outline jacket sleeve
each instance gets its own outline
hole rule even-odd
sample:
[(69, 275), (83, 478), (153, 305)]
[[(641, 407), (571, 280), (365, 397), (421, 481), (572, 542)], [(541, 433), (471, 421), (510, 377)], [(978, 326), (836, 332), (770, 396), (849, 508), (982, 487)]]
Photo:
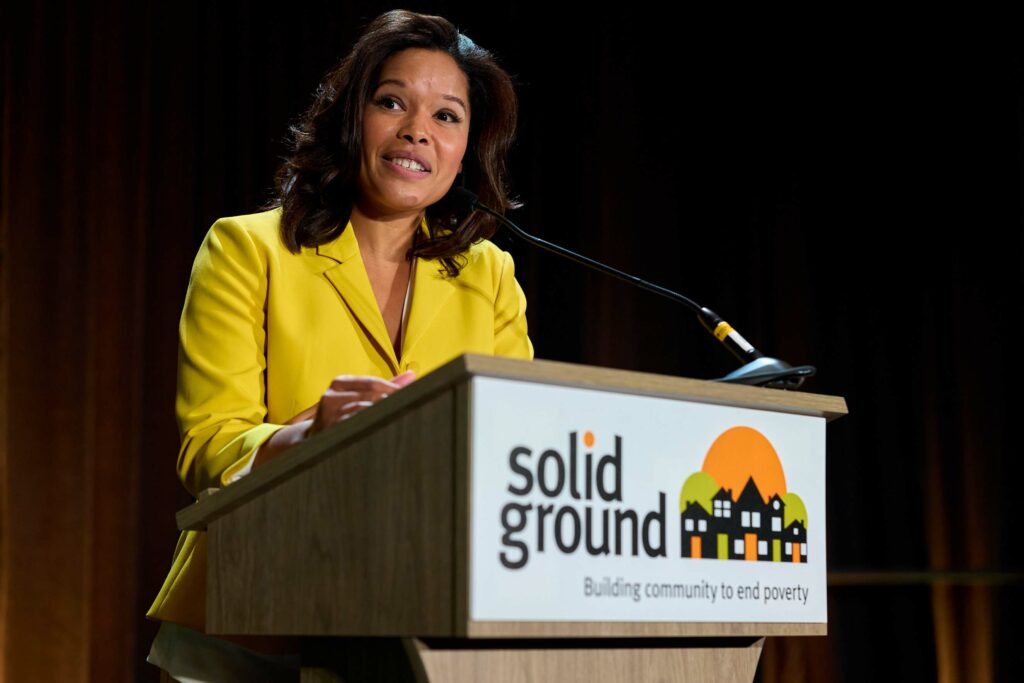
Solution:
[(502, 251), (501, 270), (495, 304), (495, 355), (532, 360), (534, 356), (532, 343), (528, 336), (526, 312), (526, 300), (524, 292), (515, 278), (513, 259), (509, 253)]
[(265, 378), (266, 360), (265, 304), (268, 290), (268, 269), (266, 259), (249, 233), (235, 219), (220, 219), (209, 231), (196, 257), (179, 326), (179, 350), (176, 413), (181, 441), (177, 469), (183, 484), (194, 495), (207, 488), (224, 486), (249, 465), (257, 448), (283, 425), (263, 423), (267, 414)]

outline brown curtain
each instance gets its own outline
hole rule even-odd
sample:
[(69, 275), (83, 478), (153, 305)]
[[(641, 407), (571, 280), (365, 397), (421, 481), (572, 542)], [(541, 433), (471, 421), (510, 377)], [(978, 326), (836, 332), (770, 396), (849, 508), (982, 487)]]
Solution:
[(187, 125), (168, 128), (182, 95), (173, 81), (156, 78), (162, 57), (153, 43), (153, 17), (132, 3), (113, 3), (102, 11), (88, 11), (79, 2), (65, 5), (26, 4), (4, 22), (3, 217), (3, 519), (2, 660), (0, 678), (11, 681), (135, 680), (143, 636), (152, 630), (139, 617), (169, 554), (173, 520), (166, 515), (182, 502), (173, 487), (174, 429), (172, 418), (175, 309), (187, 276), (190, 243), (179, 236), (189, 218), (191, 201), (180, 194), (181, 182), (168, 194), (163, 185), (169, 175), (186, 175), (191, 161), (175, 148), (191, 136)]
[[(865, 27), (852, 38), (809, 36), (778, 16), (750, 30), (700, 17), (672, 22), (640, 4), (558, 20), (522, 7), (448, 4), (430, 8), (451, 17), (518, 76), (522, 108), (519, 140), (512, 161), (516, 191), (527, 205), (516, 217), (536, 232), (691, 296), (715, 309), (771, 354), (821, 368), (809, 390), (847, 396), (852, 414), (829, 428), (829, 637), (770, 640), (758, 671), (762, 681), (912, 680), (993, 681), (1010, 679), (1023, 664), (1015, 639), (1024, 564), (1017, 526), (1021, 307), (1024, 276), (1022, 60), (1011, 42), (927, 39), (919, 33)], [(246, 3), (122, 3), (86, 8), (74, 3), (3, 5), (0, 255), (0, 681), (155, 681), (156, 671), (142, 662), (156, 628), (142, 617), (163, 578), (176, 540), (173, 512), (190, 502), (174, 477), (177, 438), (173, 420), (176, 325), (195, 247), (215, 217), (254, 211), (265, 199), (287, 125), (306, 105), (318, 79), (381, 6), (304, 5), (259, 12)], [(530, 304), (531, 332), (539, 357), (697, 377), (730, 371), (730, 359), (678, 308), (498, 236), (495, 241), (512, 252)]]

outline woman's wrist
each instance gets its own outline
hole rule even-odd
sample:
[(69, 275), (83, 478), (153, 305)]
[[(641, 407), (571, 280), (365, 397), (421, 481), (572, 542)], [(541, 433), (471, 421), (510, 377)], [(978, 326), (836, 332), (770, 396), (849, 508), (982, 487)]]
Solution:
[(288, 425), (277, 431), (257, 449), (252, 467), (256, 468), (277, 457), (294, 446), (306, 440), (313, 422), (312, 418)]

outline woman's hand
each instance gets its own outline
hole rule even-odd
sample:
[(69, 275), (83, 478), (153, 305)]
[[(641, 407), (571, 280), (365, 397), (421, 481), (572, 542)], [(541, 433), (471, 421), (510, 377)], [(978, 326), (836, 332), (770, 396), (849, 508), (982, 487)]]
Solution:
[(314, 413), (306, 437), (311, 436), (320, 432), (336, 423), (346, 419), (356, 412), (370, 406), (412, 382), (415, 378), (415, 373), (407, 371), (396, 376), (390, 381), (370, 376), (339, 376), (334, 379), (317, 404), (301, 414)]
[(322, 396), (319, 402), (289, 420), (286, 427), (275, 432), (257, 451), (253, 461), (253, 469), (274, 458), (298, 443), (384, 398), (415, 380), (415, 372), (406, 371), (389, 380), (367, 376), (339, 376), (334, 379)]

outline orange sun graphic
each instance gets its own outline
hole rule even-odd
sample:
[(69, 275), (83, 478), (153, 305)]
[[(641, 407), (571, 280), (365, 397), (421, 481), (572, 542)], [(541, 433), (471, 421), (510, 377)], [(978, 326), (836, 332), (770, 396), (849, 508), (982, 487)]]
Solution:
[(767, 438), (756, 430), (748, 427), (734, 427), (722, 433), (712, 444), (703, 463), (702, 470), (713, 477), (720, 487), (731, 489), (734, 500), (739, 496), (748, 479), (752, 477), (766, 503), (772, 495), (784, 496), (787, 492), (785, 477), (781, 463), (774, 448)]

